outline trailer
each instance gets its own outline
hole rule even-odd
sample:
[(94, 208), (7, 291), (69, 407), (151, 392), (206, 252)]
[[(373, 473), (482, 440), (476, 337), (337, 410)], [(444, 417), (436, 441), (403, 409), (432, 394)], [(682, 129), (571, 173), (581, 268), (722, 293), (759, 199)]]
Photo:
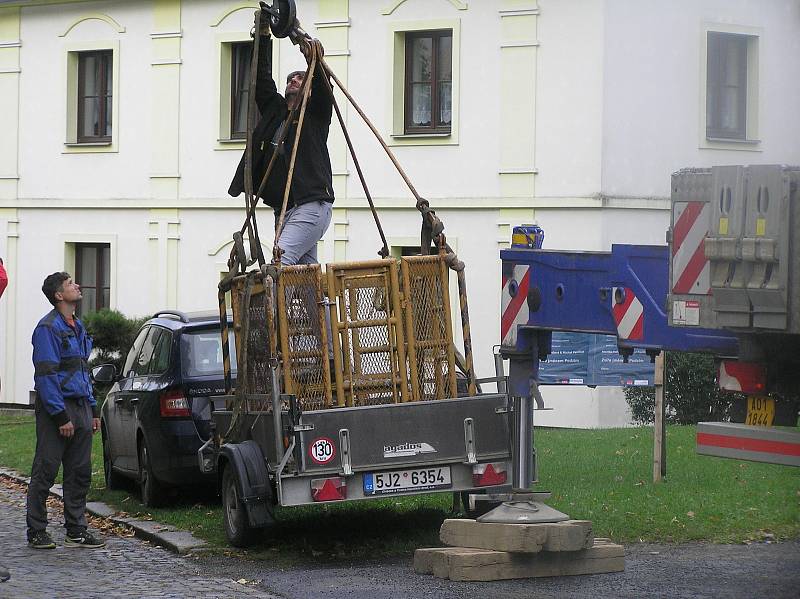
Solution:
[[(627, 358), (635, 348), (644, 348), (652, 359), (663, 350), (710, 353), (717, 357), (719, 388), (748, 394), (744, 423), (700, 423), (697, 434), (697, 453), (800, 466), (800, 434), (797, 430), (797, 400), (800, 388), (800, 169), (781, 165), (760, 165), (684, 169), (672, 175), (671, 196), (672, 216), (665, 246), (613, 245), (610, 252), (556, 251), (517, 246), (501, 252), (503, 275), (502, 354), (517, 361), (521, 387), (537, 384), (539, 363), (550, 353), (552, 331), (572, 331), (616, 335), (620, 353)], [(776, 406), (784, 407), (784, 420), (776, 420)], [(778, 422), (794, 428), (769, 428)]]
[[(289, 120), (298, 112), (301, 129), (311, 82), (318, 68), (335, 82), (373, 132), (413, 194), (423, 221), (419, 256), (390, 257), (386, 241), (330, 84), (328, 89), (373, 214), (382, 244), (374, 261), (283, 266), (279, 241), (297, 148), (294, 143), (271, 262), (264, 258), (255, 217), (260, 190), (254, 191), (250, 175), (245, 176), (245, 223), (234, 235), (228, 273), (219, 284), (218, 294), (226, 394), (215, 401), (212, 436), (198, 451), (199, 467), (205, 472), (216, 472), (222, 497), (225, 533), (232, 546), (250, 545), (273, 520), (274, 508), (441, 492), (454, 493), (466, 500), (479, 494), (496, 501), (517, 489), (528, 491), (526, 499), (542, 499), (529, 494), (533, 464), (530, 420), (506, 391), (500, 358), (497, 376), (481, 382), (475, 378), (471, 345), (465, 267), (446, 242), (443, 223), (406, 177), (387, 145), (325, 62), (321, 45), (303, 32), (294, 16), (294, 1), (281, 0), (268, 7), (273, 34), (303, 45), (309, 64), (299, 105), (291, 109)], [(246, 173), (252, 168), (251, 151), (256, 77), (251, 77)], [(226, 313), (232, 306), (237, 370), (236, 381), (231, 380), (231, 358)], [(462, 348), (456, 350), (451, 304), (460, 314)], [(537, 509), (537, 517), (550, 521), (566, 519), (564, 514)], [(456, 278), (457, 302), (450, 299), (450, 273)], [(496, 383), (498, 393), (482, 393), (480, 384)], [(265, 186), (274, 160), (274, 153), (260, 184)], [(257, 12), (254, 31), (260, 31), (262, 10)], [(256, 63), (259, 49), (256, 35), (252, 60)]]

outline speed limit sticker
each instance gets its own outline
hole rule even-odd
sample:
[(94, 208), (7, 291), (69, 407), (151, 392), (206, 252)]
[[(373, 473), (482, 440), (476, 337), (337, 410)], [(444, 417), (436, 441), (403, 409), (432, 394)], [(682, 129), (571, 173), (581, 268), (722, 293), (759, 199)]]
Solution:
[(323, 437), (315, 440), (311, 443), (309, 450), (309, 455), (314, 462), (318, 464), (325, 464), (331, 461), (335, 457), (336, 451), (333, 442), (328, 438)]

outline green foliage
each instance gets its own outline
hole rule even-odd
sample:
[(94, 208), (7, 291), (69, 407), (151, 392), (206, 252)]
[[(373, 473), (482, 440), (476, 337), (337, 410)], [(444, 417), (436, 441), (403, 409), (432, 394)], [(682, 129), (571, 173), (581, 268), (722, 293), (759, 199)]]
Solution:
[[(716, 369), (713, 357), (709, 355), (680, 352), (667, 352), (665, 359), (665, 375), (666, 380), (664, 397), (667, 422), (677, 424), (695, 424), (701, 421), (722, 421), (727, 419), (732, 402), (737, 398), (736, 394), (720, 391), (715, 383)], [(633, 421), (642, 424), (652, 423), (654, 419), (655, 393), (653, 387), (626, 387), (623, 392), (631, 409)]]
[[(90, 368), (96, 365), (110, 363), (115, 365), (117, 373), (121, 372), (124, 361), (132, 345), (139, 330), (148, 318), (129, 318), (115, 310), (103, 309), (98, 311), (89, 313), (82, 318), (82, 322), (93, 339), (95, 352), (89, 363)], [(95, 395), (99, 404), (108, 391), (110, 385), (95, 384)]]
[(148, 318), (129, 318), (115, 310), (104, 309), (87, 314), (82, 320), (87, 330), (93, 339), (96, 352), (90, 364), (114, 363), (119, 369), (135, 339), (137, 332)]
[[(540, 482), (534, 489), (553, 493), (546, 503), (576, 519), (591, 519), (595, 535), (623, 543), (707, 541), (726, 543), (756, 540), (797, 538), (800, 533), (796, 468), (705, 456), (695, 453), (696, 426), (668, 426), (667, 431), (667, 476), (663, 483), (652, 483), (653, 429), (647, 428), (595, 430), (535, 429)], [(307, 562), (377, 559), (393, 556), (410, 556), (417, 547), (439, 545), (438, 530), (444, 518), (452, 517), (450, 493), (443, 493), (326, 505), (279, 508), (277, 526), (265, 534), (261, 542), (246, 552), (250, 558), (267, 560), (273, 564), (289, 565)], [(182, 491), (168, 506), (154, 511), (143, 507), (133, 489), (110, 491), (104, 487), (101, 436), (94, 436), (90, 501), (102, 501), (131, 515), (175, 526), (209, 541), (216, 549), (229, 551), (222, 526), (222, 510), (218, 499)], [(12, 416), (0, 413), (0, 464), (28, 476), (36, 443), (33, 415)]]

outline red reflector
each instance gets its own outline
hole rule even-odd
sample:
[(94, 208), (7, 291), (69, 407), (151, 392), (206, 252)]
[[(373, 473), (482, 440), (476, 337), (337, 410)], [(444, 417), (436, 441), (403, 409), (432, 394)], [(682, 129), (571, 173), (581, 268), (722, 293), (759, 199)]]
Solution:
[(188, 400), (183, 394), (181, 390), (172, 390), (161, 393), (160, 400), (160, 413), (162, 417), (191, 417), (191, 410)]
[(718, 372), (718, 385), (720, 389), (730, 391), (737, 391), (752, 394), (764, 393), (766, 389), (766, 373), (763, 365), (756, 363), (741, 362), (729, 360), (722, 360), (720, 364)]
[(494, 463), (473, 465), (473, 482), (474, 486), (490, 486), (504, 484), (507, 479), (505, 462), (498, 462)]
[(346, 482), (344, 478), (338, 477), (325, 479), (315, 479), (311, 481), (311, 491), (312, 499), (318, 502), (342, 500), (346, 499), (347, 495), (346, 490)]

